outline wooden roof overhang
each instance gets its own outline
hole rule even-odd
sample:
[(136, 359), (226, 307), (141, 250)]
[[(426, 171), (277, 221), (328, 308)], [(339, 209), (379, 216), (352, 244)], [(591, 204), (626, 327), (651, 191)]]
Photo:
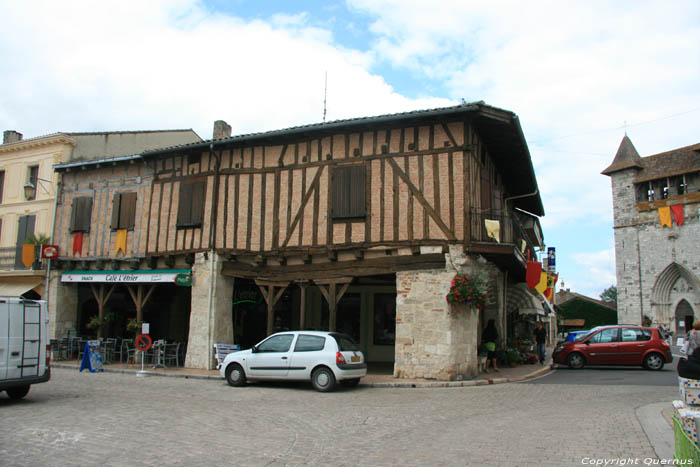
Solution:
[(429, 269), (445, 269), (445, 256), (441, 253), (428, 254), (391, 256), (374, 258), (314, 263), (280, 265), (254, 264), (236, 258), (223, 263), (221, 273), (226, 276), (272, 281), (290, 281), (307, 280), (322, 281), (337, 278), (369, 276), (395, 273), (399, 271)]
[(518, 281), (524, 281), (527, 267), (527, 262), (517, 247), (512, 244), (495, 243), (485, 242), (470, 242), (467, 252), (473, 254), (479, 254), (489, 261), (497, 265), (500, 269), (508, 271), (512, 278)]

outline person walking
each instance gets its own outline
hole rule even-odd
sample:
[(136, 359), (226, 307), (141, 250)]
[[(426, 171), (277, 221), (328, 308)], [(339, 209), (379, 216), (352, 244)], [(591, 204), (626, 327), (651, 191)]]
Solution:
[(484, 367), (484, 372), (489, 373), (489, 365), (493, 366), (494, 371), (499, 371), (496, 355), (496, 343), (498, 339), (498, 333), (496, 328), (494, 319), (490, 319), (487, 324), (487, 325), (482, 334), (482, 341), (487, 352), (487, 358)]
[(544, 364), (546, 353), (546, 339), (547, 335), (546, 330), (542, 322), (537, 322), (536, 327), (533, 333), (533, 341), (536, 345), (537, 352), (540, 364)]
[(698, 321), (693, 322), (693, 329), (688, 333), (687, 338), (688, 343), (687, 348), (687, 355), (692, 355), (695, 349), (700, 347), (700, 320), (696, 320)]

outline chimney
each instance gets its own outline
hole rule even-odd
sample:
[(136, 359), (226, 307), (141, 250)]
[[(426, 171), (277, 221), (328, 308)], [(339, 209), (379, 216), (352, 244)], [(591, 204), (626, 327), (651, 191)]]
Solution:
[(23, 136), (22, 134), (16, 131), (12, 130), (7, 130), (3, 132), (3, 144), (8, 144), (20, 141), (22, 140)]
[(213, 139), (227, 138), (231, 136), (232, 127), (222, 120), (218, 120), (214, 122)]

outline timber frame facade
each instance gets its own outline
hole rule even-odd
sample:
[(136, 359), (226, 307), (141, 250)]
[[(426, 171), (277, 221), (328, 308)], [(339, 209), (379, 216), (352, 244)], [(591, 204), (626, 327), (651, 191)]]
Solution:
[[(399, 355), (415, 353), (416, 338), (400, 339), (406, 317), (419, 311), (404, 303), (399, 280), (409, 273), (470, 271), (488, 271), (494, 296), (485, 312), (496, 319), (505, 335), (508, 285), (524, 281), (527, 259), (543, 246), (537, 217), (545, 214), (527, 146), (516, 114), (477, 102), (444, 108), (330, 122), (261, 133), (228, 137), (145, 152), (120, 161), (93, 161), (55, 166), (62, 177), (53, 239), (62, 251), (52, 283), (63, 291), (54, 293), (54, 307), (71, 294), (58, 277), (67, 270), (134, 270), (191, 269), (192, 276), (187, 365), (211, 368), (213, 342), (232, 342), (231, 302), (235, 281), (243, 279), (257, 284), (267, 305), (266, 334), (273, 332), (275, 305), (289, 285), (299, 286), (295, 325), (305, 328), (306, 285), (315, 284), (329, 306), (328, 329), (336, 329), (335, 308), (347, 290), (366, 277), (395, 278), (397, 299), (395, 362), (407, 362)], [(92, 197), (89, 230), (81, 233), (84, 251), (74, 251), (76, 198)], [(473, 373), (473, 368), (456, 368), (448, 362), (435, 372), (420, 371), (425, 377), (452, 378)], [(130, 201), (134, 212), (123, 215), (133, 223), (115, 227), (115, 213), (122, 198)], [(445, 284), (439, 284), (441, 304), (425, 305), (449, 310), (444, 302)], [(394, 374), (415, 376), (409, 361)], [(119, 235), (126, 235), (125, 248), (119, 246)], [(467, 350), (476, 356), (476, 341)]]

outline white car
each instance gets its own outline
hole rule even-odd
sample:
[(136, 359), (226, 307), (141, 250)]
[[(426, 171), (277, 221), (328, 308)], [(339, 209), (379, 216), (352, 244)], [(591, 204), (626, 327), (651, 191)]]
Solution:
[(291, 331), (273, 334), (254, 346), (250, 349), (228, 354), (220, 367), (220, 374), (232, 386), (244, 386), (248, 380), (286, 380), (309, 381), (316, 390), (323, 392), (332, 391), (338, 382), (347, 386), (356, 386), (367, 373), (367, 366), (363, 355), (352, 338), (342, 333), (315, 331)]

